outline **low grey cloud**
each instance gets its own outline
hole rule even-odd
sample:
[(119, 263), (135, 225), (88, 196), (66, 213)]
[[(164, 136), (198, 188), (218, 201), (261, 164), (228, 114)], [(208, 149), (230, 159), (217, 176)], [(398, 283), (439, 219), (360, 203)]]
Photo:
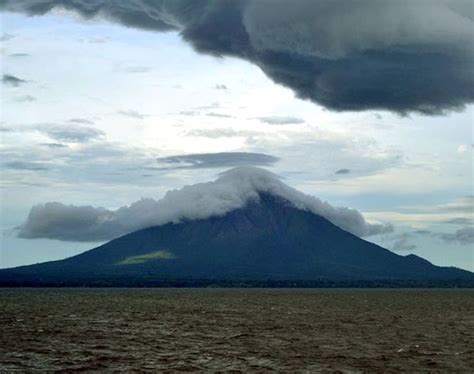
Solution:
[(420, 230), (415, 230), (414, 229), (413, 234), (420, 235), (431, 235), (432, 233), (432, 231), (431, 230), (423, 229), (418, 229)]
[(399, 235), (390, 248), (394, 251), (411, 251), (417, 248), (418, 247), (414, 244), (410, 243), (411, 235), (407, 234), (401, 234), (403, 235)]
[(0, 37), (0, 42), (4, 42), (12, 39), (17, 35), (8, 33), (3, 33)]
[(3, 74), (2, 79), (2, 83), (6, 85), (11, 85), (9, 86), (17, 87), (26, 83), (27, 83), (27, 81), (17, 77), (13, 75), (7, 74)]
[(8, 169), (18, 170), (33, 171), (41, 171), (48, 170), (49, 166), (43, 163), (30, 161), (32, 162), (20, 161), (12, 161), (5, 163), (3, 166)]
[(335, 172), (335, 174), (340, 175), (349, 174), (351, 172), (350, 169), (344, 168), (342, 169), (340, 169)]
[(457, 230), (453, 233), (441, 233), (437, 235), (440, 239), (446, 242), (450, 243), (454, 243), (463, 245), (474, 244), (474, 226), (466, 226)]
[(28, 95), (23, 95), (21, 96), (15, 97), (15, 99), (13, 99), (17, 102), (26, 103), (28, 103), (36, 101), (36, 98), (34, 96)]
[(157, 169), (191, 169), (214, 168), (218, 168), (242, 166), (246, 166), (250, 165), (257, 166), (270, 166), (277, 162), (280, 159), (274, 156), (261, 153), (239, 152), (223, 152), (219, 153), (210, 153), (194, 154), (178, 155), (159, 158), (157, 159), (158, 163), (163, 165)]
[(67, 121), (71, 123), (78, 124), (93, 125), (94, 123), (94, 122), (85, 118), (72, 118)]
[(45, 147), (52, 148), (67, 148), (68, 146), (64, 144), (60, 143), (40, 143), (40, 145)]
[(306, 210), (322, 216), (338, 226), (356, 235), (364, 236), (391, 231), (390, 225), (368, 223), (357, 210), (333, 206), (315, 197), (304, 194), (282, 183), (276, 175), (265, 170), (252, 167), (240, 167), (222, 173), (216, 181), (186, 186), (179, 190), (170, 190), (161, 200), (143, 199), (115, 210), (85, 206), (66, 205), (58, 202), (51, 202), (34, 206), (31, 210), (24, 224), (18, 227), (18, 236), (25, 238), (45, 238), (70, 241), (95, 241), (108, 240), (142, 228), (165, 224), (170, 222), (177, 223), (187, 220), (203, 219), (214, 216), (221, 216), (235, 209), (242, 208), (250, 201), (259, 200), (259, 193), (271, 193), (285, 199), (296, 208)]
[(287, 116), (267, 116), (263, 117), (258, 117), (257, 119), (264, 123), (272, 125), (286, 125), (297, 124), (301, 124), (305, 122), (303, 119), (297, 117)]
[(68, 241), (97, 241), (110, 239), (121, 234), (116, 225), (111, 224), (107, 225), (107, 220), (112, 214), (112, 212), (102, 208), (96, 208), (89, 206), (76, 206), (66, 205), (55, 202), (51, 202), (43, 205), (34, 206), (30, 211), (29, 215), (25, 224), (20, 227), (19, 233), (19, 237), (28, 239), (39, 238), (45, 238)]
[(394, 251), (411, 251), (416, 249), (418, 247), (412, 241), (418, 237), (427, 236), (433, 236), (434, 234), (432, 231), (423, 229), (421, 230), (416, 230), (409, 232), (400, 233), (400, 234), (393, 235), (393, 242), (390, 247)]
[(122, 71), (126, 73), (134, 74), (147, 73), (153, 70), (151, 67), (145, 66), (125, 66), (127, 67), (122, 67), (121, 70)]
[(473, 223), (474, 218), (458, 217), (444, 221), (443, 223), (457, 225), (468, 225)]
[(129, 110), (119, 110), (117, 113), (123, 116), (124, 116), (135, 119), (139, 119), (141, 120), (147, 117), (147, 115), (139, 112), (135, 110), (131, 110), (131, 109)]
[(189, 116), (194, 116), (199, 114), (199, 112), (198, 111), (190, 110), (185, 110), (187, 111), (183, 111), (179, 112), (180, 115)]
[(105, 133), (98, 129), (90, 127), (82, 126), (60, 125), (43, 125), (38, 127), (38, 130), (52, 139), (56, 140), (60, 142), (73, 143), (84, 143), (88, 142), (104, 137)]
[(474, 101), (474, 77), (472, 70), (474, 59), (474, 9), (470, 0), (417, 0), (382, 1), (372, 0), (348, 1), (342, 0), (297, 0), (290, 3), (286, 0), (245, 0), (223, 1), (164, 0), (157, 2), (96, 0), (92, 2), (84, 0), (3, 0), (0, 5), (1, 9), (35, 15), (42, 15), (56, 8), (63, 8), (75, 12), (88, 19), (98, 17), (130, 27), (159, 32), (176, 31), (199, 52), (217, 56), (230, 56), (242, 58), (260, 67), (267, 76), (277, 83), (290, 88), (300, 97), (337, 111), (387, 110), (403, 114), (415, 112), (433, 115), (443, 113), (448, 110), (457, 110)]
[(8, 55), (10, 56), (8, 57), (19, 58), (23, 58), (28, 57), (31, 55), (27, 53), (13, 53)]
[(442, 232), (438, 232), (430, 230), (416, 230), (399, 234), (393, 235), (392, 240), (391, 249), (395, 251), (413, 250), (418, 247), (412, 242), (417, 238), (421, 237), (437, 239), (449, 244), (468, 245), (474, 243), (474, 225), (468, 225), (462, 227), (451, 233)]

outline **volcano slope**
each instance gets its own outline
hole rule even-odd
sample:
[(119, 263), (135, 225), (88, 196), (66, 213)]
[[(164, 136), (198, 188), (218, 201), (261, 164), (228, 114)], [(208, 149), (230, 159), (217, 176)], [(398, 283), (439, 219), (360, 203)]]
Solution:
[(123, 236), (79, 255), (62, 260), (9, 269), (0, 270), (0, 285), (5, 286), (206, 286), (210, 285), (233, 286), (469, 286), (474, 286), (474, 274), (457, 268), (439, 267), (415, 255), (401, 256), (358, 237), (340, 228), (325, 218), (310, 211), (297, 208), (288, 200), (267, 192), (260, 192), (242, 207), (230, 211), (223, 215), (162, 225), (139, 230)]

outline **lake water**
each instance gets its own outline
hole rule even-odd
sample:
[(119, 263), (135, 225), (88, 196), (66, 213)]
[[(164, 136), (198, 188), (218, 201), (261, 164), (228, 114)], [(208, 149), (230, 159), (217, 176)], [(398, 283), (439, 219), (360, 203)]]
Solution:
[(0, 289), (0, 372), (17, 370), (24, 371), (80, 370), (85, 371), (121, 370), (132, 371), (247, 371), (368, 372), (426, 371), (437, 372), (473, 372), (474, 365), (474, 290), (402, 290), (236, 289)]

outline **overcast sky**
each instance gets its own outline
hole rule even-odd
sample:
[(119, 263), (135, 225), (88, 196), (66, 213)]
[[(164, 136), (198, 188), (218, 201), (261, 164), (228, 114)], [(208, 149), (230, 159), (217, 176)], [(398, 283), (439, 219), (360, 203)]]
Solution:
[[(362, 19), (352, 19), (307, 27), (306, 10), (337, 20), (340, 13), (337, 6), (324, 12), (311, 2), (300, 0), (295, 8), (284, 12), (278, 0), (270, 13), (265, 11), (266, 1), (207, 11), (204, 26), (197, 27), (191, 10), (184, 17), (182, 9), (160, 9), (160, 21), (148, 22), (137, 9), (102, 8), (95, 18), (84, 20), (81, 0), (67, 10), (61, 9), (37, 8), (28, 8), (31, 1), (6, 2), (16, 10), (1, 12), (1, 114), (0, 118), (1, 208), (0, 268), (64, 258), (94, 247), (105, 239), (100, 236), (38, 238), (33, 235), (22, 235), (18, 227), (26, 222), (32, 206), (52, 202), (112, 211), (145, 198), (160, 199), (168, 190), (217, 179), (218, 174), (235, 166), (255, 165), (282, 176), (284, 183), (336, 206), (356, 208), (369, 221), (394, 227), (364, 238), (404, 255), (415, 253), (438, 265), (455, 266), (474, 271), (473, 114), (472, 3), (464, 2), (416, 2), (417, 6), (388, 9), (392, 23), (372, 17), (382, 14), (370, 1), (362, 1), (355, 16), (371, 20), (357, 37), (349, 30)], [(419, 27), (419, 16), (427, 14), (430, 21)], [(396, 33), (397, 19), (406, 32), (401, 36)], [(222, 31), (215, 38), (213, 28)], [(45, 13), (32, 17), (25, 13)]]

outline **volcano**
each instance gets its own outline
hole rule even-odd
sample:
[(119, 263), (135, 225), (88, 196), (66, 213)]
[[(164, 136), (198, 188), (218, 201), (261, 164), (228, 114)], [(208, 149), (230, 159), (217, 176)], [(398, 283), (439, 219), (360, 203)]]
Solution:
[[(436, 266), (415, 255), (401, 256), (363, 239), (341, 227), (347, 215), (337, 216), (331, 209), (312, 200), (304, 206), (304, 195), (276, 180), (266, 172), (256, 177), (253, 170), (249, 179), (248, 171), (231, 174), (241, 182), (246, 178), (244, 199), (233, 208), (235, 201), (224, 211), (202, 218), (181, 217), (178, 221), (161, 224), (134, 231), (81, 254), (64, 260), (0, 270), (0, 285), (5, 286), (196, 286), (213, 285), (248, 286), (433, 286), (474, 286), (474, 274), (457, 268)], [(323, 217), (323, 212), (332, 219)], [(250, 185), (252, 193), (247, 193)]]

